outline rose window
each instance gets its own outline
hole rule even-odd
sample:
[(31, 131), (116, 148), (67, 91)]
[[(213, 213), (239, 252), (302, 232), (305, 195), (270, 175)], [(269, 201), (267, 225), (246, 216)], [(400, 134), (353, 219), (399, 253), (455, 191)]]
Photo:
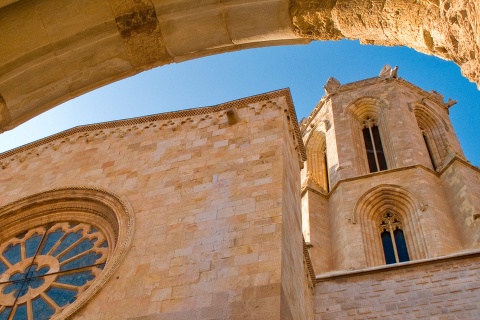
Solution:
[(105, 235), (93, 226), (85, 223), (60, 222), (53, 224), (40, 226), (11, 238), (0, 245), (0, 320), (12, 319), (17, 320), (25, 319), (32, 320), (49, 319), (60, 312), (75, 301), (79, 295), (89, 288), (95, 278), (104, 270), (109, 254), (109, 244)]

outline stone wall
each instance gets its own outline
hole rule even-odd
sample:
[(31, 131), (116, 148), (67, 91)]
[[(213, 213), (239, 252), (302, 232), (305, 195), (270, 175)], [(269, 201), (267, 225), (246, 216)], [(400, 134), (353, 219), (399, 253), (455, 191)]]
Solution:
[(290, 137), (293, 133), (290, 127), (284, 125), (283, 130), (284, 141), (282, 145), (283, 163), (283, 169), (281, 173), (283, 177), (282, 187), (283, 185), (282, 221), (282, 267), (281, 318), (294, 320), (297, 319), (313, 319), (312, 292), (308, 289), (308, 284), (305, 280), (309, 278), (306, 270), (304, 257), (303, 242), (299, 242), (298, 239), (302, 239), (302, 216), (301, 209), (299, 205), (301, 200), (299, 191), (300, 181), (300, 168), (297, 153)]
[(466, 248), (478, 248), (480, 245), (480, 191), (480, 169), (462, 161), (458, 160), (452, 163), (442, 172), (441, 177), (444, 188), (447, 192), (447, 199), (459, 226), (462, 231), (462, 239), (463, 243)]
[(480, 289), (480, 256), (479, 251), (472, 253), (418, 263), (412, 262), (400, 265), (366, 270), (357, 273), (353, 272), (321, 277), (315, 288), (315, 319), (406, 319), (478, 319), (480, 315), (480, 307), (478, 300)]
[(480, 43), (478, 20), (480, 10), (476, 0), (431, 0), (427, 1), (407, 0), (376, 1), (370, 0), (271, 0), (205, 1), (187, 0), (168, 2), (158, 0), (140, 1), (106, 0), (63, 1), (51, 0), (29, 2), (12, 0), (1, 0), (0, 5), (0, 126), (0, 131), (8, 130), (57, 105), (83, 93), (154, 67), (225, 52), (265, 46), (307, 43), (312, 40), (360, 39), (362, 43), (373, 45), (407, 46), (421, 52), (454, 61), (468, 79), (480, 84)]
[[(98, 294), (75, 315), (75, 319), (170, 319), (174, 318), (209, 319), (243, 318), (252, 319), (281, 319), (281, 292), (286, 292), (289, 312), (294, 315), (313, 310), (305, 295), (302, 242), (300, 225), (299, 166), (303, 156), (293, 109), (288, 91), (280, 91), (262, 96), (213, 107), (77, 128), (1, 155), (1, 205), (47, 190), (69, 186), (91, 186), (115, 192), (131, 204), (135, 219), (136, 228), (131, 247), (117, 270)], [(225, 111), (237, 107), (238, 121), (231, 125)]]
[(301, 0), (293, 0), (290, 9), (295, 32), (302, 37), (321, 40), (358, 39), (364, 44), (393, 46), (406, 44), (417, 51), (455, 61), (460, 67), (465, 76), (478, 83), (480, 72), (478, 61), (479, 51), (478, 37), (480, 30), (476, 22), (480, 14), (480, 9), (474, 0), (432, 0), (426, 1), (404, 0), (379, 1), (373, 0), (329, 0), (323, 1)]
[(309, 223), (303, 227), (309, 231), (310, 235), (308, 239), (308, 243), (311, 247), (309, 249), (310, 255), (315, 272), (318, 274), (332, 270), (333, 266), (333, 262), (331, 256), (331, 236), (330, 221), (328, 207), (328, 201), (325, 195), (320, 194), (309, 188), (304, 191), (302, 198), (302, 205), (305, 205), (302, 209), (306, 216), (308, 216), (308, 221), (303, 220)]
[[(420, 167), (416, 168), (391, 170), (370, 175), (341, 183), (329, 198), (329, 216), (331, 232), (331, 258), (333, 262), (333, 270), (347, 270), (363, 268), (385, 262), (373, 262), (371, 250), (382, 246), (375, 242), (381, 238), (371, 217), (375, 212), (369, 212), (368, 205), (377, 195), (377, 188), (393, 188), (391, 192), (382, 192), (386, 195), (384, 206), (398, 201), (397, 207), (402, 208), (406, 205), (401, 198), (405, 195), (409, 195), (409, 211), (405, 213), (404, 219), (415, 224), (406, 228), (406, 240), (409, 245), (409, 251), (417, 251), (415, 259), (434, 257), (451, 253), (462, 248), (458, 228), (449, 206), (439, 178), (433, 173)], [(365, 208), (361, 206), (363, 200), (368, 204)], [(380, 190), (378, 196), (383, 196)], [(422, 205), (426, 206), (422, 212)]]

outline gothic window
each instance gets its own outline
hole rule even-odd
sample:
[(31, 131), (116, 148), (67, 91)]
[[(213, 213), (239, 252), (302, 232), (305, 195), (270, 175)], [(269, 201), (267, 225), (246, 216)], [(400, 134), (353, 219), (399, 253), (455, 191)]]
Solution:
[(435, 161), (431, 144), (430, 139), (425, 131), (426, 130), (424, 130), (420, 128), (422, 132), (422, 134), (426, 148), (427, 148), (427, 150), (431, 164), (434, 170), (438, 169), (437, 168)]
[(323, 176), (323, 183), (325, 191), (329, 192), (330, 191), (329, 182), (329, 178), (327, 157), (327, 153), (326, 146), (325, 149), (323, 151), (323, 160), (322, 167), (324, 175)]
[(325, 192), (329, 192), (329, 178), (327, 158), (327, 153), (326, 144), (325, 133), (320, 131), (313, 132), (306, 145), (307, 159), (307, 169), (309, 177), (313, 182)]
[(133, 238), (134, 218), (130, 204), (109, 191), (85, 187), (70, 187), (50, 190), (35, 194), (0, 207), (0, 320), (22, 320), (65, 319), (69, 318), (89, 301), (103, 286), (112, 275), (125, 255)]
[(362, 129), (365, 147), (370, 172), (375, 172), (385, 170), (387, 169), (387, 166), (379, 131), (378, 127), (372, 118), (367, 118), (363, 124), (363, 129)]
[(105, 235), (89, 224), (69, 222), (60, 222), (36, 227), (11, 238), (0, 245), (0, 319), (32, 320), (39, 319), (47, 319), (58, 314), (65, 308), (76, 300), (78, 296), (88, 288), (92, 282), (103, 270), (109, 253), (109, 245)]
[(390, 264), (395, 263), (408, 261), (410, 260), (404, 235), (402, 222), (400, 218), (396, 213), (387, 212), (381, 216), (379, 227), (380, 235), (383, 247), (384, 255), (386, 264)]
[(435, 113), (432, 109), (422, 105), (417, 105), (414, 111), (417, 122), (419, 128), (433, 169), (436, 170), (441, 166), (447, 154), (447, 148), (448, 144), (445, 136), (445, 132), (448, 127), (441, 117)]

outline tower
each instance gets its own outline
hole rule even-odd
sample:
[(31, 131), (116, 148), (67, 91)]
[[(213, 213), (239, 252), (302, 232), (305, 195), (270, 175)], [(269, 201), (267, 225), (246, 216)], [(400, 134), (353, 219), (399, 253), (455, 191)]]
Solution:
[[(386, 66), (377, 77), (343, 85), (331, 77), (325, 87), (326, 94), (307, 119), (302, 120), (301, 129), (307, 154), (306, 164), (302, 170), (302, 200), (303, 232), (318, 282), (344, 292), (340, 302), (327, 289), (317, 289), (315, 297), (325, 306), (319, 313), (342, 317), (358, 315), (358, 308), (344, 306), (358, 298), (372, 312), (386, 311), (373, 290), (377, 284), (385, 291), (381, 279), (395, 279), (395, 274), (409, 271), (402, 280), (404, 285), (393, 286), (395, 292), (407, 292), (417, 298), (412, 292), (416, 290), (424, 294), (436, 286), (430, 278), (434, 274), (426, 271), (429, 262), (462, 260), (480, 246), (479, 197), (480, 171), (466, 160), (449, 119), (448, 110), (455, 102), (451, 100), (445, 103), (442, 95), (434, 91), (427, 92), (398, 77), (397, 70)], [(360, 282), (369, 287), (362, 298), (352, 296)], [(447, 277), (451, 267), (439, 267), (436, 273)], [(395, 293), (391, 297), (392, 304), (403, 299)], [(342, 306), (337, 310), (328, 309), (333, 305)], [(448, 280), (441, 285), (449, 286)]]
[(480, 171), (466, 161), (447, 115), (452, 101), (445, 103), (439, 93), (425, 91), (396, 76), (396, 69), (385, 68), (379, 77), (342, 85), (332, 77), (325, 87), (327, 94), (299, 126), (288, 88), (213, 106), (77, 127), (1, 154), (0, 215), (0, 319), (309, 319), (367, 319), (430, 318), (454, 314), (460, 318), (479, 319), (480, 313), (479, 187)]

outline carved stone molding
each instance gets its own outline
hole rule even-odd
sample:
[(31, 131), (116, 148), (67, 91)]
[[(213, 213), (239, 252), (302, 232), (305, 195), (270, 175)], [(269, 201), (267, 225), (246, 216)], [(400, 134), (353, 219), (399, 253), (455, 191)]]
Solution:
[[(238, 114), (243, 109), (251, 111), (258, 115), (264, 111), (273, 108), (282, 108), (278, 100), (284, 98), (287, 106), (283, 112), (286, 116), (301, 163), (306, 160), (306, 153), (289, 90), (285, 89), (229, 102), (215, 106), (164, 113), (155, 115), (96, 124), (76, 127), (12, 150), (0, 154), (0, 169), (7, 169), (9, 164), (17, 160), (24, 161), (30, 157), (38, 156), (46, 150), (59, 150), (63, 144), (68, 143), (73, 144), (77, 142), (83, 142), (88, 143), (96, 139), (105, 139), (109, 137), (123, 138), (130, 134), (138, 134), (147, 130), (167, 130), (176, 131), (185, 126), (190, 129), (229, 122), (227, 111), (235, 109)], [(243, 121), (238, 117), (239, 122)]]
[(104, 285), (117, 269), (129, 249), (134, 234), (135, 222), (132, 207), (126, 199), (106, 190), (88, 186), (74, 186), (49, 190), (26, 197), (0, 207), (0, 241), (2, 242), (23, 232), (45, 224), (68, 221), (91, 224), (100, 230), (107, 238), (110, 248), (110, 252), (104, 269), (84, 292), (78, 296), (76, 300), (51, 319), (64, 319), (70, 316), (87, 303)]

